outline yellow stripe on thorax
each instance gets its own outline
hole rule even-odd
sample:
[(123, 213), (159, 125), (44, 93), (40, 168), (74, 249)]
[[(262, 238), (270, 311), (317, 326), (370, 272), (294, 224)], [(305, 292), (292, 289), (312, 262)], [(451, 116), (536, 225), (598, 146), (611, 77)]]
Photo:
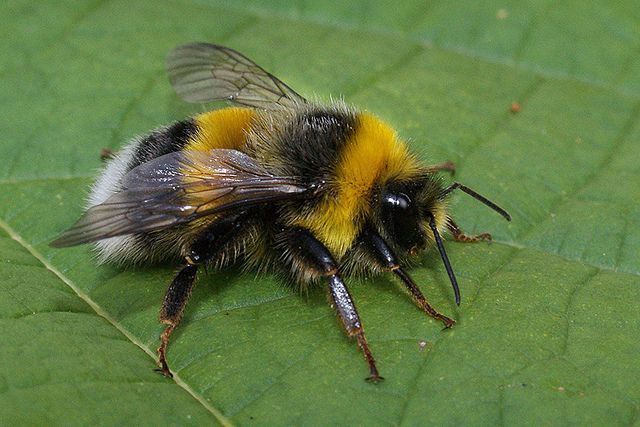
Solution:
[(195, 117), (194, 120), (198, 131), (189, 144), (189, 149), (208, 152), (213, 149), (235, 149), (240, 150), (244, 147), (246, 140), (246, 131), (249, 129), (251, 122), (255, 116), (255, 112), (251, 109), (230, 107), (201, 114)]
[(327, 196), (318, 206), (313, 213), (304, 218), (296, 224), (311, 230), (330, 250), (335, 257), (341, 258), (353, 243), (364, 224), (364, 220), (371, 214), (370, 194), (375, 185), (382, 185), (390, 179), (405, 179), (414, 176), (418, 170), (418, 165), (415, 159), (408, 151), (405, 143), (399, 140), (394, 130), (388, 125), (369, 113), (360, 113), (358, 117), (356, 128), (351, 137), (346, 141), (334, 173), (336, 193)]

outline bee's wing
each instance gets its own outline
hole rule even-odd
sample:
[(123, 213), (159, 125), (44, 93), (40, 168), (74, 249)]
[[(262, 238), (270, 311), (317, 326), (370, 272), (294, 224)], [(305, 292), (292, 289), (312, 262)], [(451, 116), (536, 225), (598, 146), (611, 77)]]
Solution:
[(273, 201), (306, 197), (310, 189), (295, 178), (274, 176), (268, 172), (247, 155), (235, 150), (217, 149), (208, 153), (196, 151), (175, 152), (156, 158), (133, 169), (123, 177), (123, 190), (114, 194), (101, 204), (89, 208), (73, 226), (50, 244), (55, 247), (66, 247), (117, 236), (163, 229), (178, 224), (190, 222), (198, 218), (231, 209), (247, 207)]
[(205, 43), (192, 43), (177, 47), (167, 57), (167, 67), (171, 83), (179, 96), (187, 102), (206, 102), (216, 100), (228, 100), (238, 104), (265, 109), (272, 109), (282, 107), (292, 108), (297, 104), (306, 102), (306, 100), (277, 78), (235, 50), (221, 46)]

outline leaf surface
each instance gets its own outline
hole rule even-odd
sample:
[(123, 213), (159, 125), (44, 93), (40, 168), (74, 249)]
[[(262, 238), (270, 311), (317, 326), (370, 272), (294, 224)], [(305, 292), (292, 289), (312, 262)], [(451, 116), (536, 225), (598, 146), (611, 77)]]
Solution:
[[(367, 3), (174, 1), (163, 3), (113, 1), (11, 2), (1, 8), (0, 49), (0, 116), (0, 272), (0, 320), (4, 336), (0, 358), (0, 419), (27, 424), (160, 424), (407, 424), (636, 425), (639, 416), (640, 288), (640, 150), (640, 11), (633, 1), (609, 2), (494, 1)], [(345, 337), (320, 288), (303, 295), (268, 275), (257, 278), (231, 269), (202, 276), (167, 355), (178, 375), (174, 382), (153, 372), (160, 325), (156, 315), (175, 266), (122, 269), (95, 265), (88, 246), (55, 251), (46, 244), (76, 219), (100, 163), (100, 148), (118, 149), (128, 138), (211, 107), (183, 104), (172, 92), (163, 69), (165, 55), (178, 44), (199, 40), (228, 45), (247, 55), (306, 97), (341, 97), (389, 121), (428, 164), (452, 159), (458, 166), (456, 178), (505, 207), (514, 217), (510, 224), (467, 196), (457, 195), (450, 209), (467, 233), (490, 231), (496, 240), (490, 244), (446, 244), (463, 292), (463, 305), (455, 307), (446, 275), (435, 252), (426, 253), (411, 272), (433, 305), (459, 321), (449, 332), (417, 310), (392, 277), (349, 282), (385, 381), (377, 386), (365, 383), (366, 367), (355, 344)], [(520, 103), (520, 113), (510, 112), (512, 102)]]

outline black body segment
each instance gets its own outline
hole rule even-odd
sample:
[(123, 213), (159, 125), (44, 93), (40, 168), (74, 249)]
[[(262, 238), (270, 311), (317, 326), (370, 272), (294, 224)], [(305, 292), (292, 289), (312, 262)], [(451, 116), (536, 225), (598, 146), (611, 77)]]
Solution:
[(172, 124), (166, 127), (158, 129), (146, 136), (140, 139), (129, 165), (129, 170), (137, 166), (166, 154), (179, 151), (183, 149), (189, 144), (190, 140), (197, 135), (198, 129), (193, 119), (186, 119)]
[(247, 224), (246, 219), (249, 211), (242, 211), (237, 213), (224, 216), (211, 225), (194, 240), (186, 258), (189, 263), (196, 264), (200, 264), (210, 262), (222, 251), (227, 243), (232, 241), (241, 234)]
[(333, 169), (347, 140), (352, 136), (356, 126), (356, 116), (348, 111), (339, 109), (320, 109), (316, 108), (296, 114), (283, 133), (286, 137), (286, 141), (274, 147), (274, 155), (282, 162), (284, 175), (304, 177), (307, 181), (314, 182), (332, 176)]
[(406, 254), (413, 255), (419, 250), (427, 246), (428, 240), (422, 228), (424, 214), (434, 208), (437, 204), (438, 195), (442, 192), (442, 184), (439, 177), (430, 173), (425, 173), (409, 181), (390, 182), (386, 185), (380, 198), (379, 216), (382, 222), (381, 232), (385, 238), (385, 242), (391, 246), (402, 256)]
[(399, 266), (395, 255), (387, 244), (379, 234), (370, 226), (367, 226), (363, 231), (359, 238), (359, 241), (365, 249), (373, 258), (380, 267), (385, 270), (390, 270)]
[(351, 296), (341, 277), (336, 274), (333, 274), (329, 276), (329, 291), (331, 299), (348, 334), (350, 336), (356, 335), (362, 331), (362, 326), (356, 309)]

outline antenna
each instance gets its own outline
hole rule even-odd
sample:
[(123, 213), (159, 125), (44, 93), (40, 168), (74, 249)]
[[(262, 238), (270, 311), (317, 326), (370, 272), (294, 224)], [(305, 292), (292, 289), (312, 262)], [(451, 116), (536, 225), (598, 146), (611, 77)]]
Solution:
[(437, 246), (444, 264), (452, 286), (454, 291), (456, 304), (459, 306), (461, 301), (460, 291), (458, 285), (457, 280), (454, 273), (445, 250), (442, 240), (436, 226), (434, 216), (430, 214), (429, 219), (429, 225), (433, 232)]
[(511, 221), (511, 216), (503, 209), (485, 197), (476, 192), (468, 187), (458, 182), (455, 182), (441, 192), (440, 197), (441, 199), (445, 197), (450, 193), (456, 189), (459, 189), (492, 209), (504, 217), (507, 221)]

